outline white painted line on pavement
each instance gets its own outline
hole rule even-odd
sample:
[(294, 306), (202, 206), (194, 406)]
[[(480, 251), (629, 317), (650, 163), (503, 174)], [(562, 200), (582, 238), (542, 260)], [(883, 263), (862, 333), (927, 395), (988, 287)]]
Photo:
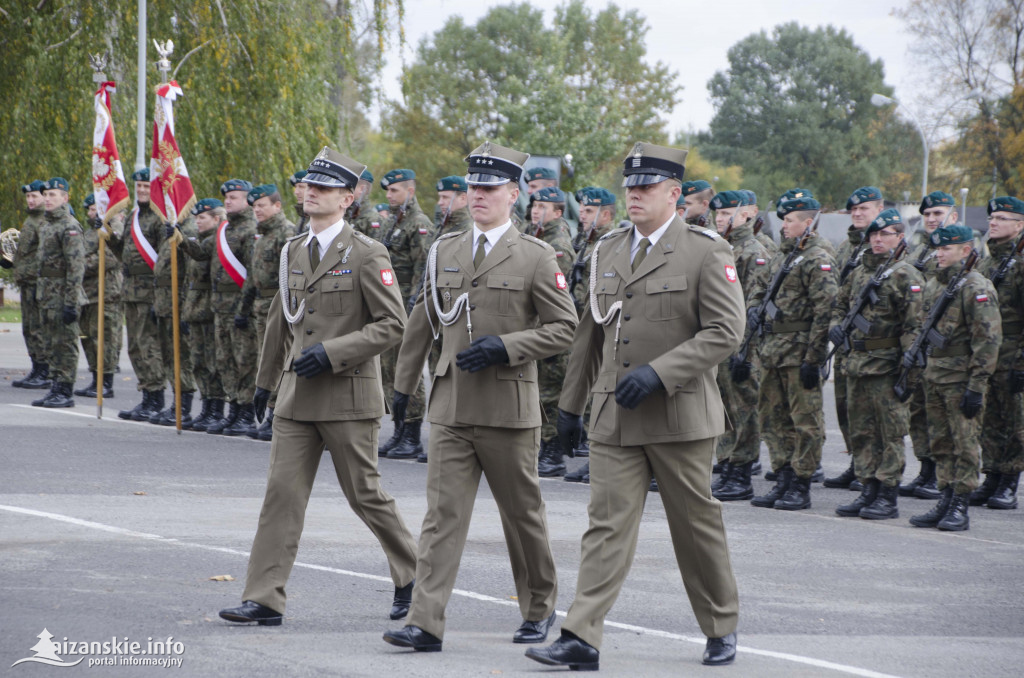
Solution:
[[(71, 516), (0, 504), (0, 510), (13, 513), (48, 519), (128, 537), (240, 556), (248, 558), (251, 553), (235, 549), (188, 542), (91, 521), (75, 518)], [(864, 678), (898, 678), (892, 675), (861, 668), (788, 653), (757, 649), (741, 644), (736, 650), (741, 653), (767, 657), (839, 672)], [(707, 638), (688, 636), (635, 625), (605, 621), (606, 626), (649, 636), (704, 645)], [(392, 584), (392, 578), (296, 561), (294, 566), (308, 569)], [(454, 589), (452, 594), (480, 601), (518, 608), (517, 602), (466, 590)], [(566, 617), (566, 612), (556, 611), (559, 617)]]

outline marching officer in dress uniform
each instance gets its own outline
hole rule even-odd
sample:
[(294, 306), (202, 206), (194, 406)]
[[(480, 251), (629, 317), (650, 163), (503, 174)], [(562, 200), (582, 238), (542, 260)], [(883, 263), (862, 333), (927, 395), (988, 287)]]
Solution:
[(389, 617), (399, 620), (407, 614), (415, 570), (415, 543), (392, 499), (381, 487), (375, 452), (384, 407), (378, 355), (386, 348), (400, 342), (406, 318), (396, 279), (386, 249), (345, 222), (343, 216), (354, 197), (352, 192), (365, 165), (325, 147), (309, 167), (304, 208), (310, 219), (310, 233), (290, 238), (281, 254), (282, 269), (278, 293), (271, 301), (253, 405), (261, 419), (273, 390), (278, 393), (266, 494), (251, 552), (242, 606), (222, 610), (219, 616), (230, 621), (280, 626), (285, 610), (285, 588), (297, 551), (310, 491), (325, 447), (329, 450), (342, 491), (356, 515), (371, 529), (387, 555), (396, 593)]
[(661, 490), (679, 568), (697, 621), (708, 640), (703, 662), (722, 665), (735, 659), (738, 596), (728, 551), (720, 505), (711, 495), (709, 482), (716, 438), (727, 426), (715, 379), (715, 367), (739, 346), (743, 330), (743, 296), (729, 247), (713, 230), (683, 223), (674, 210), (684, 175), (686, 151), (638, 142), (624, 161), (627, 213), (634, 226), (615, 229), (598, 243), (593, 252), (589, 302), (575, 335), (559, 411), (559, 431), (568, 450), (580, 434), (585, 401), (594, 393), (591, 427), (591, 500), (588, 508), (590, 524), (582, 539), (582, 553), (576, 595), (558, 639), (550, 647), (529, 649), (526, 656), (543, 663), (585, 670), (598, 669), (604, 619), (614, 603), (633, 560), (646, 494), (653, 473)]
[(419, 543), (415, 589), (406, 627), (384, 633), (385, 642), (422, 651), (441, 651), (445, 625), (445, 609), (455, 583), (481, 473), (485, 473), (502, 520), (523, 623), (513, 635), (513, 643), (542, 643), (555, 617), (557, 577), (548, 538), (544, 503), (540, 491), (536, 462), (541, 416), (537, 383), (537, 361), (567, 349), (576, 323), (576, 313), (551, 245), (514, 229), (509, 214), (519, 194), (518, 183), (529, 155), (487, 141), (468, 156), (469, 205), (474, 221), (473, 230), (445, 235), (432, 246), (425, 289), (415, 306), (401, 346), (392, 411), (397, 422), (401, 421), (411, 393), (419, 385), (432, 334), (443, 334), (443, 352), (435, 370), (428, 413), (432, 426), (428, 457), (427, 506)]
[(0, 263), (6, 268), (13, 268), (13, 277), (21, 292), (21, 306), (23, 336), (32, 364), (31, 370), (25, 378), (13, 381), (11, 386), (32, 389), (49, 389), (51, 385), (48, 361), (44, 351), (45, 341), (40, 331), (41, 315), (35, 296), (38, 272), (36, 261), (40, 230), (43, 226), (45, 213), (43, 199), (44, 181), (35, 180), (21, 187), (26, 201), (26, 216), (19, 233), (18, 248), (12, 263), (0, 256)]
[(305, 214), (303, 208), (303, 203), (305, 191), (305, 184), (303, 180), (307, 173), (306, 170), (298, 170), (289, 177), (288, 180), (293, 190), (293, 195), (296, 201), (295, 209), (297, 217), (297, 221), (295, 225), (296, 233), (300, 234), (308, 230), (308, 218)]

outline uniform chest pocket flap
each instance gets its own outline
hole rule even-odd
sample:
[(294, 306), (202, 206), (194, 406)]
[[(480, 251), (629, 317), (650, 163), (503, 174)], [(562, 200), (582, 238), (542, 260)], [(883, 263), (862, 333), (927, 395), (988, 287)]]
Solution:
[(456, 274), (452, 273), (444, 273), (437, 276), (436, 286), (440, 296), (443, 310), (447, 311), (450, 310), (454, 299), (460, 292), (464, 282), (464, 275), (460, 273)]
[[(487, 277), (486, 287), (489, 289), (487, 305), (501, 315), (509, 315), (515, 312), (515, 306), (512, 302), (514, 293), (523, 291), (525, 286), (525, 277), (507, 274), (492, 274)], [(490, 290), (497, 290), (496, 296)]]
[(673, 276), (647, 280), (645, 286), (646, 299), (645, 312), (648, 319), (655, 320), (667, 320), (681, 317), (684, 305), (683, 303), (688, 285), (685, 273)]
[(354, 290), (354, 280), (350, 277), (343, 276), (341, 277), (330, 277), (320, 282), (320, 290), (324, 312), (330, 314), (344, 314), (352, 311), (353, 302), (351, 300), (351, 295), (344, 293)]

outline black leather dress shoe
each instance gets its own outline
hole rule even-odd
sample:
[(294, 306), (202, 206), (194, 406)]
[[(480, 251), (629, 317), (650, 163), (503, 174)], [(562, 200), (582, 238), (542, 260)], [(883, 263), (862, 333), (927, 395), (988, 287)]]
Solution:
[(513, 635), (513, 643), (526, 644), (541, 643), (546, 641), (550, 629), (554, 622), (556, 615), (554, 611), (547, 619), (537, 621), (525, 621)]
[(549, 646), (544, 648), (530, 648), (525, 653), (527, 657), (546, 665), (566, 666), (575, 671), (595, 671), (599, 669), (599, 652), (596, 648), (573, 636), (567, 635), (563, 632), (562, 636)]
[(250, 601), (244, 601), (242, 605), (238, 607), (224, 609), (220, 611), (219, 616), (226, 620), (239, 623), (256, 622), (260, 625), (277, 626), (282, 624), (282, 614), (260, 604)]
[(392, 606), (389, 615), (391, 620), (398, 620), (406, 617), (410, 608), (412, 597), (413, 588), (415, 583), (415, 578), (410, 583), (403, 587), (396, 587)]
[(705, 651), (703, 657), (703, 664), (708, 665), (723, 665), (732, 663), (735, 659), (737, 638), (735, 632), (720, 638), (708, 638)]
[(424, 652), (438, 652), (442, 650), (442, 640), (416, 626), (408, 625), (396, 631), (385, 631), (382, 640), (395, 646), (412, 648), (417, 651)]

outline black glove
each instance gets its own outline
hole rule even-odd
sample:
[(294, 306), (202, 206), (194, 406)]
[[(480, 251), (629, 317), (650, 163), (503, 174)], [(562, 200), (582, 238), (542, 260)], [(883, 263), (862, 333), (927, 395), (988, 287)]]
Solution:
[(620, 380), (616, 386), (615, 393), (616, 402), (625, 409), (634, 409), (647, 397), (656, 390), (664, 388), (663, 384), (655, 371), (648, 364), (635, 369)]
[(395, 390), (394, 393), (391, 409), (392, 416), (396, 429), (401, 426), (405, 419), (410, 396)]
[(103, 224), (103, 219), (98, 216), (90, 220), (90, 224), (94, 229), (98, 229), (102, 228)]
[(575, 450), (581, 440), (584, 428), (582, 415), (574, 414), (558, 408), (558, 416), (556, 426), (558, 437), (564, 452), (568, 457), (575, 457)]
[(834, 346), (839, 347), (843, 346), (846, 340), (847, 336), (840, 326), (837, 325), (830, 328), (828, 335), (831, 342)]
[(238, 329), (248, 329), (249, 325), (249, 320), (248, 316), (244, 316), (237, 313), (234, 317), (234, 326)]
[(62, 316), (62, 320), (63, 324), (68, 325), (74, 323), (78, 318), (78, 309), (74, 306), (69, 306), (65, 305), (63, 309)]
[(503, 343), (499, 337), (492, 335), (487, 335), (473, 340), (468, 348), (457, 354), (456, 359), (457, 366), (461, 369), (471, 372), (476, 372), (490, 366), (509, 362), (508, 354)]
[(418, 293), (415, 293), (410, 296), (406, 306), (407, 316), (411, 316), (414, 308), (418, 297)]
[(737, 355), (730, 358), (729, 368), (731, 377), (734, 383), (742, 383), (751, 377), (752, 365), (749, 361), (740, 361)]
[(2, 256), (0, 256), (0, 267), (7, 269), (13, 268), (13, 262)]
[(1012, 370), (1010, 374), (1010, 385), (1011, 393), (1015, 394), (1024, 392), (1024, 371), (1020, 370)]
[(820, 372), (818, 366), (804, 361), (799, 368), (800, 381), (805, 389), (816, 389), (820, 384)]
[(981, 412), (983, 404), (983, 394), (967, 388), (964, 393), (959, 404), (960, 410), (967, 419), (972, 419)]
[(186, 336), (190, 335), (190, 324), (182, 320), (179, 325), (180, 334)]
[(747, 321), (747, 326), (753, 328), (759, 326), (760, 317), (758, 311), (758, 307), (755, 306), (748, 309), (746, 313)]
[(176, 229), (176, 226), (169, 223), (165, 223), (164, 228), (165, 237), (169, 239), (173, 237)]
[(302, 349), (302, 356), (293, 362), (293, 368), (298, 376), (310, 378), (314, 377), (330, 369), (330, 362), (322, 343), (319, 343), (312, 346)]
[(253, 397), (253, 402), (255, 417), (258, 422), (262, 423), (264, 418), (265, 411), (268, 404), (271, 393), (271, 391), (257, 386)]

